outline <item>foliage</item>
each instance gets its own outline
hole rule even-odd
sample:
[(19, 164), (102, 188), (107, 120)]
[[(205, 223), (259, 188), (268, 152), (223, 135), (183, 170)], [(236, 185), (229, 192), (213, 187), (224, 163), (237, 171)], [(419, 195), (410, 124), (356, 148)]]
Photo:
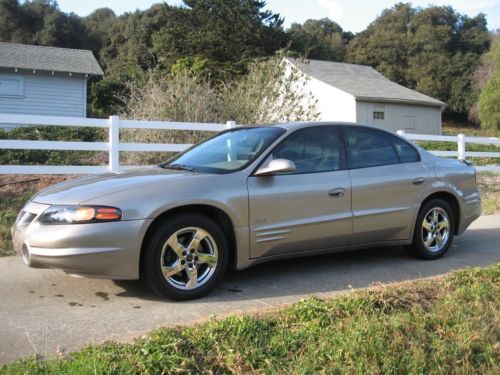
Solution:
[(89, 346), (64, 358), (45, 360), (39, 357), (19, 361), (3, 367), (0, 371), (5, 374), (35, 373), (54, 374), (77, 373), (81, 374), (106, 373), (234, 373), (238, 374), (285, 373), (357, 373), (412, 374), (424, 373), (483, 374), (498, 372), (499, 347), (500, 265), (496, 264), (483, 269), (473, 268), (453, 273), (444, 278), (376, 288), (350, 293), (335, 299), (321, 299), (313, 297), (273, 312), (260, 315), (233, 316), (220, 320), (214, 319), (193, 327), (181, 328), (164, 328), (153, 332), (149, 337), (139, 339), (132, 344), (120, 344), (112, 342), (97, 346)]
[(74, 14), (68, 14), (60, 11), (55, 0), (38, 0), (26, 1), (21, 3), (17, 0), (0, 0), (0, 41), (17, 43), (43, 45), (72, 48), (89, 48), (90, 44), (81, 18)]
[(160, 70), (152, 70), (146, 73), (141, 80), (130, 82), (128, 86), (129, 95), (122, 100), (126, 103), (125, 116), (137, 119), (198, 122), (222, 122), (233, 120), (240, 124), (262, 124), (280, 121), (303, 121), (316, 119), (315, 102), (310, 93), (304, 93), (294, 89), (297, 85), (302, 87), (305, 83), (295, 71), (287, 72), (283, 65), (283, 54), (274, 57), (260, 60), (249, 65), (249, 73), (245, 76), (229, 83), (215, 86), (206, 78), (192, 73), (191, 69), (174, 69), (175, 74), (166, 74)]
[(493, 46), (484, 59), (485, 63), (483, 64), (491, 67), (491, 71), (489, 79), (485, 82), (479, 97), (478, 110), (479, 108), (479, 117), (481, 122), (481, 126), (488, 129), (500, 130), (500, 39), (497, 37)]
[(500, 68), (494, 74), (491, 80), (486, 85), (481, 93), (479, 100), (479, 114), (482, 127), (500, 130)]
[[(81, 151), (16, 150), (0, 149), (0, 164), (7, 165), (31, 165), (35, 164), (40, 165), (46, 164), (51, 165), (84, 165), (95, 164), (100, 165), (103, 161), (101, 155), (95, 152)], [(9, 130), (0, 129), (0, 139), (37, 140), (83, 141), (84, 142), (101, 142), (108, 138), (102, 129), (91, 128), (41, 126), (30, 126), (28, 127), (20, 127)]]
[(89, 86), (88, 100), (89, 104), (88, 112), (89, 117), (100, 118), (107, 117), (110, 115), (117, 115), (122, 109), (123, 103), (119, 98), (127, 96), (127, 84), (115, 78), (105, 78), (101, 80), (91, 80)]
[[(122, 99), (125, 104), (123, 116), (135, 119), (196, 122), (223, 123), (229, 120), (235, 121), (239, 124), (265, 124), (280, 121), (304, 121), (317, 119), (316, 104), (311, 94), (302, 90), (295, 90), (295, 86), (302, 89), (306, 81), (301, 80), (297, 72), (287, 72), (283, 67), (283, 54), (274, 57), (257, 61), (248, 67), (249, 73), (245, 76), (226, 84), (214, 85), (206, 76), (197, 74), (183, 61), (174, 66), (173, 73), (166, 73), (159, 69), (147, 71), (140, 80), (131, 81), (127, 87), (128, 95)], [(141, 131), (123, 131), (123, 140), (158, 143), (197, 143), (208, 135), (202, 132), (139, 130)], [(126, 162), (137, 164), (153, 164), (165, 159), (165, 155), (160, 153), (126, 155)]]
[(225, 118), (233, 120), (241, 124), (268, 124), (276, 122), (301, 121), (317, 121), (318, 115), (316, 108), (316, 101), (311, 93), (304, 91), (307, 81), (295, 68), (287, 69), (283, 59), (284, 55), (280, 52), (276, 57), (258, 61), (250, 65), (248, 74), (240, 79), (224, 87), (222, 91), (222, 102), (221, 107), (224, 113)]
[(285, 45), (285, 34), (282, 28), (283, 21), (279, 16), (268, 10), (264, 10), (265, 2), (258, 0), (183, 0), (184, 6), (180, 7), (165, 5), (164, 9), (166, 22), (153, 36), (153, 49), (163, 63), (168, 67), (180, 57), (190, 57), (197, 56), (217, 63), (218, 67), (223, 70), (244, 69), (242, 62), (250, 58), (270, 55)]
[(346, 60), (350, 62), (371, 65), (389, 78), (403, 85), (439, 99), (448, 104), (447, 111), (466, 116), (476, 99), (476, 94), (472, 89), (472, 77), (481, 56), (489, 47), (488, 33), (484, 13), (472, 18), (458, 13), (450, 7), (440, 7), (414, 8), (409, 4), (400, 3), (385, 11), (349, 44)]
[(271, 56), (287, 45), (297, 55), (308, 58), (350, 62), (371, 65), (394, 81), (440, 99), (448, 104), (447, 112), (463, 115), (476, 107), (478, 91), (472, 89), (473, 75), (477, 68), (479, 58), (488, 48), (486, 20), (482, 13), (472, 18), (459, 14), (450, 7), (413, 8), (410, 4), (401, 3), (382, 12), (368, 28), (355, 37), (327, 18), (306, 21), (302, 24), (294, 23), (286, 32), (283, 28), (283, 18), (266, 8), (265, 0), (184, 0), (181, 6), (173, 6), (166, 3), (156, 4), (143, 11), (137, 11), (118, 16), (109, 8), (101, 8), (84, 17), (61, 12), (55, 0), (0, 0), (0, 41), (89, 49), (94, 52), (106, 74), (103, 83), (92, 81), (89, 87), (89, 115), (101, 117), (117, 114), (123, 104), (115, 98), (127, 95), (127, 82), (142, 79), (141, 75), (152, 69), (175, 74), (181, 72), (202, 76), (210, 80), (211, 85), (229, 85), (239, 78), (247, 74), (255, 59)]
[(216, 105), (217, 95), (215, 90), (207, 79), (179, 71), (177, 74), (170, 74), (157, 70), (150, 70), (143, 75), (140, 80), (130, 81), (127, 87), (130, 94), (123, 98), (125, 104), (125, 111), (124, 116), (135, 119), (197, 122), (219, 122)]
[(291, 50), (296, 52), (301, 56), (305, 58), (336, 61), (344, 61), (346, 48), (349, 41), (353, 38), (353, 34), (349, 32), (343, 32), (342, 28), (335, 22), (327, 18), (317, 20), (309, 19), (303, 24), (293, 23), (287, 31)]
[(0, 257), (12, 255), (14, 254), (11, 237), (11, 229), (16, 219), (18, 213), (22, 207), (34, 193), (34, 191), (30, 189), (26, 190), (16, 196), (12, 197), (2, 197), (0, 200)]

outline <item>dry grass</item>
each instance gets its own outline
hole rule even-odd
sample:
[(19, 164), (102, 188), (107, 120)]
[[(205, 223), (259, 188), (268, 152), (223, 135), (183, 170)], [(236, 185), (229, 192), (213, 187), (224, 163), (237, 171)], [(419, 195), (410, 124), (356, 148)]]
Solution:
[(478, 174), (478, 187), (481, 193), (482, 205), (482, 211), (484, 215), (496, 214), (500, 214), (500, 173), (488, 173), (484, 172)]
[(18, 212), (30, 197), (38, 191), (46, 187), (75, 176), (39, 175), (0, 175), (0, 256), (8, 256), (14, 254), (12, 247), (10, 230), (16, 219)]

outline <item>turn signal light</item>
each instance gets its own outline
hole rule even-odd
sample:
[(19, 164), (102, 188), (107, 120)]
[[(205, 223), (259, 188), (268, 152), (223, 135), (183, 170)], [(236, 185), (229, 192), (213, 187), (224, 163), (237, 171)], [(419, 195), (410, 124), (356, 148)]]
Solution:
[(114, 220), (119, 220), (121, 217), (121, 210), (117, 209), (118, 208), (106, 207), (99, 207), (96, 212), (95, 215), (95, 219), (100, 220), (107, 220), (105, 221)]

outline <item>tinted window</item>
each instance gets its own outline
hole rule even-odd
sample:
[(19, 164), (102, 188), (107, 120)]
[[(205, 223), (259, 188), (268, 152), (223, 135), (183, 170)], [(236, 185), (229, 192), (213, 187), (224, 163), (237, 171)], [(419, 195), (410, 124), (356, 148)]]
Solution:
[(399, 163), (399, 159), (393, 146), (390, 138), (382, 132), (365, 128), (346, 127), (345, 130), (348, 155), (350, 162), (351, 169), (393, 164)]
[(302, 173), (323, 172), (340, 170), (342, 167), (341, 150), (336, 128), (329, 126), (319, 126), (296, 131), (288, 137), (275, 148), (264, 164), (265, 165), (274, 159), (287, 159), (293, 161), (296, 167), (296, 173)]
[(393, 144), (401, 162), (403, 163), (416, 162), (420, 160), (419, 154), (415, 148), (406, 142), (398, 138), (393, 137)]

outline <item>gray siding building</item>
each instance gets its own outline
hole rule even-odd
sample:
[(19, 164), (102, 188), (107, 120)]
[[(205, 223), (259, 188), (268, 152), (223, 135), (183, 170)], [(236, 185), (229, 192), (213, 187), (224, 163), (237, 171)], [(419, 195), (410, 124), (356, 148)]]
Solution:
[(57, 116), (87, 117), (87, 79), (93, 75), (102, 76), (103, 72), (91, 51), (5, 43), (0, 43), (0, 113)]
[(360, 65), (314, 60), (298, 60), (289, 58), (285, 60), (289, 69), (295, 69), (302, 74), (306, 80), (303, 90), (310, 92), (315, 97), (321, 121), (337, 121), (354, 122), (382, 127), (393, 131), (402, 130), (410, 133), (433, 134), (441, 134), (441, 114), (446, 104), (438, 100), (400, 85), (391, 81), (371, 67)]

